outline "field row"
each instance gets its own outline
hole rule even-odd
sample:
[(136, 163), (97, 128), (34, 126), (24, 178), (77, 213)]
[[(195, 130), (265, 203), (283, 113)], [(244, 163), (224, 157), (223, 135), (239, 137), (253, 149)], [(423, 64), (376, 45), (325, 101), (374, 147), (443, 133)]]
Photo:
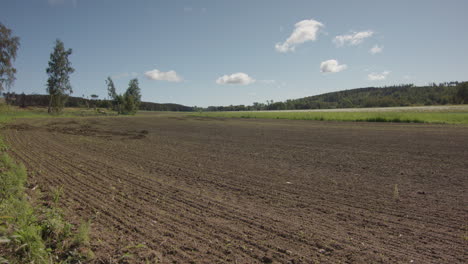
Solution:
[(44, 190), (63, 188), (63, 197), (60, 202), (71, 222), (91, 220), (92, 249), (98, 263), (141, 263), (146, 260), (167, 263), (268, 263), (272, 261), (282, 263), (408, 263), (412, 260), (419, 263), (457, 263), (463, 258), (466, 211), (463, 200), (466, 183), (466, 144), (468, 140), (465, 127), (414, 125), (312, 122), (308, 121), (223, 119), (176, 116), (145, 116), (126, 118), (40, 119), (23, 120), (8, 126), (5, 131), (6, 138), (16, 159), (26, 165), (30, 171), (30, 184)]

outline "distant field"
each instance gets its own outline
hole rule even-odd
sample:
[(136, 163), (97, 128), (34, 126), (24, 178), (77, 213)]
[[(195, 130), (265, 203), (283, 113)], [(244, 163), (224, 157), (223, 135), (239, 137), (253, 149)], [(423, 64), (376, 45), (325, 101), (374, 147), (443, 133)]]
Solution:
[[(308, 120), (333, 121), (377, 122), (419, 123), (458, 124), (468, 124), (468, 105), (454, 105), (452, 106), (429, 106), (407, 107), (369, 108), (327, 109), (299, 110), (267, 111), (209, 112), (183, 112), (139, 111), (136, 116), (150, 116), (154, 115), (161, 116), (185, 115), (207, 117), (240, 118), (283, 119)], [(13, 118), (38, 118), (61, 117), (109, 116), (114, 116), (115, 112), (102, 109), (105, 113), (95, 111), (94, 109), (78, 108), (65, 108), (62, 114), (52, 116), (48, 114), (46, 108), (28, 108), (24, 109), (4, 105), (0, 105), (0, 123), (7, 121)]]
[(460, 105), (458, 106), (433, 106), (411, 107), (375, 108), (330, 109), (306, 110), (265, 111), (250, 111), (228, 112), (202, 112), (193, 115), (208, 117), (241, 118), (255, 118), (278, 119), (313, 120), (328, 121), (344, 121), (367, 122), (387, 122), (410, 123), (428, 123), (451, 124), (468, 124), (468, 105)]
[(64, 108), (62, 113), (58, 115), (51, 115), (47, 113), (47, 108), (43, 107), (33, 107), (21, 108), (14, 106), (9, 106), (4, 104), (0, 104), (0, 123), (8, 121), (15, 118), (40, 118), (63, 117), (69, 117), (92, 116), (98, 116), (115, 115), (115, 113), (111, 111), (104, 109), (100, 109), (105, 111), (105, 114), (98, 112), (92, 108)]

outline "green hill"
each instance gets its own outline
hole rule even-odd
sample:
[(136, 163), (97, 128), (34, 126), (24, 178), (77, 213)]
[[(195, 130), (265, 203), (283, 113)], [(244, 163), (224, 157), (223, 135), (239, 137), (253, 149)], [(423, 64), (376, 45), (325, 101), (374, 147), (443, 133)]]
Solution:
[(205, 110), (212, 111), (235, 111), (258, 110), (283, 110), (306, 109), (323, 109), (346, 108), (383, 107), (408, 106), (425, 105), (436, 105), (457, 104), (464, 103), (463, 98), (458, 97), (458, 91), (468, 83), (450, 82), (449, 83), (433, 84), (426, 86), (415, 86), (411, 84), (398, 85), (378, 88), (374, 87), (360, 88), (348, 90), (333, 92), (296, 99), (287, 100), (283, 102), (279, 102), (267, 101), (267, 104), (255, 102), (250, 106), (239, 105), (235, 106), (210, 106)]

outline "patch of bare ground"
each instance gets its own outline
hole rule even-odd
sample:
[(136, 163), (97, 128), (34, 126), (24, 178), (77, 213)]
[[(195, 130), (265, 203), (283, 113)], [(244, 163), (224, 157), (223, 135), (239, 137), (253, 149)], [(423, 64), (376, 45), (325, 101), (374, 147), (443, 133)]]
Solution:
[(343, 123), (282, 120), (258, 120), (177, 118), (148, 116), (129, 118), (63, 119), (50, 121), (38, 120), (21, 121), (5, 128), (4, 133), (14, 156), (29, 168), (31, 186), (52, 187), (63, 186), (64, 193), (61, 203), (71, 221), (91, 220), (93, 249), (97, 263), (141, 263), (146, 260), (167, 263), (462, 263), (466, 260), (468, 148), (468, 127), (430, 125)]

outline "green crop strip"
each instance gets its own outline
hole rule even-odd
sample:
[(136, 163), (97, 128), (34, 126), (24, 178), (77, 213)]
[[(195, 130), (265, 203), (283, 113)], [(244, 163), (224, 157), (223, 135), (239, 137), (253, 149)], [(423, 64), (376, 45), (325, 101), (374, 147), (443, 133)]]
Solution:
[(342, 121), (365, 122), (383, 122), (406, 123), (426, 123), (449, 124), (468, 124), (468, 112), (334, 112), (302, 111), (292, 112), (288, 111), (282, 112), (268, 112), (245, 111), (241, 112), (204, 112), (192, 114), (192, 116), (214, 117), (233, 118), (248, 118), (271, 119), (311, 120), (324, 121)]

